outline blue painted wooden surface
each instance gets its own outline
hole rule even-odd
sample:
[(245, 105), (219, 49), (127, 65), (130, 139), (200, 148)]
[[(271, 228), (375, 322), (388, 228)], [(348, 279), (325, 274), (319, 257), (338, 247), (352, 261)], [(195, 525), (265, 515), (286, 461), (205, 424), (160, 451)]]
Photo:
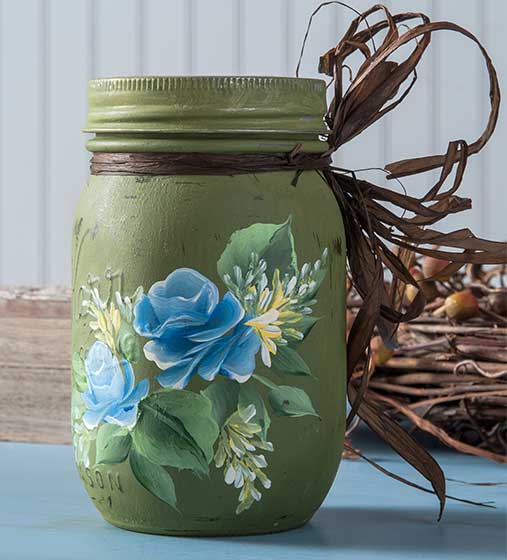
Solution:
[[(291, 532), (255, 537), (193, 539), (153, 536), (122, 531), (105, 523), (94, 509), (81, 486), (73, 462), (70, 447), (28, 444), (0, 443), (0, 560), (154, 559), (158, 558), (230, 560), (301, 560), (334, 559), (347, 560), (476, 559), (506, 559), (506, 518), (507, 486), (467, 486), (454, 482), (449, 482), (449, 493), (476, 500), (495, 500), (497, 509), (486, 509), (449, 502), (444, 520), (436, 524), (436, 504), (434, 498), (390, 480), (362, 462), (344, 461), (331, 492), (320, 510), (306, 527)], [(448, 477), (473, 482), (505, 482), (505, 468), (476, 458), (462, 456), (440, 449), (435, 452)], [(360, 441), (363, 450), (392, 470), (416, 480), (410, 469), (384, 448)]]

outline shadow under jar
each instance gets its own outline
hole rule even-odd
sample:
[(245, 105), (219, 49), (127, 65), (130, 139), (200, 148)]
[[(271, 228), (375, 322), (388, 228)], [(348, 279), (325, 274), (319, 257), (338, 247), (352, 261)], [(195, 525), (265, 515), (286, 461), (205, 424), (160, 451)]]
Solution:
[(325, 83), (319, 80), (267, 77), (140, 77), (93, 80), (89, 85), (88, 149), (92, 152), (92, 173), (79, 201), (73, 233), (73, 310), (72, 409), (74, 449), (80, 476), (93, 503), (108, 522), (130, 530), (173, 535), (238, 535), (282, 531), (304, 525), (318, 509), (333, 482), (341, 456), (345, 419), (345, 240), (341, 214), (331, 191), (316, 168), (297, 172), (293, 168), (247, 169), (261, 157), (286, 159), (298, 144), (305, 154), (325, 153)]

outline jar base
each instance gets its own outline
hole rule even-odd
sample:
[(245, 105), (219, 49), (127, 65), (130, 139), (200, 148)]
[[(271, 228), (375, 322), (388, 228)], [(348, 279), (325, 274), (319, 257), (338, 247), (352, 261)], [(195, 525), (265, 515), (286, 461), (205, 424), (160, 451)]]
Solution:
[(164, 527), (156, 527), (144, 525), (139, 525), (109, 518), (102, 516), (105, 521), (118, 528), (134, 532), (176, 537), (229, 537), (250, 536), (279, 533), (297, 529), (302, 527), (308, 523), (312, 516), (304, 520), (285, 519), (279, 522), (276, 526), (266, 527), (259, 527), (250, 529), (244, 529), (232, 530), (229, 528), (207, 528), (186, 530), (178, 529), (172, 529)]

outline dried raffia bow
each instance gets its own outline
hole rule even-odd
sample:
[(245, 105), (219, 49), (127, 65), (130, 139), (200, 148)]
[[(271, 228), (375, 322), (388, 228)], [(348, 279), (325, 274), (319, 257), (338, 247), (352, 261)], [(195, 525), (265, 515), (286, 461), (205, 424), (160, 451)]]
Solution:
[[(500, 94), (496, 72), (488, 53), (474, 35), (467, 30), (451, 22), (433, 22), (423, 13), (391, 14), (384, 5), (375, 5), (362, 14), (342, 2), (333, 1), (321, 4), (311, 15), (304, 39), (296, 72), (297, 77), (313, 17), (325, 6), (337, 4), (353, 10), (357, 15), (339, 43), (320, 58), (319, 71), (331, 77), (334, 94), (327, 111), (326, 121), (329, 128), (327, 157), (398, 105), (407, 95), (417, 80), (416, 67), (430, 43), (432, 32), (446, 30), (462, 34), (476, 44), (485, 60), (489, 76), (491, 110), (486, 127), (480, 137), (470, 144), (463, 140), (450, 141), (445, 154), (407, 159), (385, 165), (390, 180), (440, 168), (440, 179), (420, 198), (404, 195), (357, 178), (353, 172), (331, 166), (319, 172), (330, 186), (341, 209), (345, 225), (348, 264), (351, 281), (363, 301), (348, 338), (348, 392), (351, 403), (348, 425), (357, 413), (376, 433), (430, 482), (440, 502), (440, 519), (446, 499), (445, 477), (440, 467), (430, 454), (376, 404), (368, 399), (367, 386), (372, 371), (369, 355), (369, 342), (376, 327), (387, 345), (394, 345), (397, 324), (415, 319), (422, 312), (425, 302), (421, 291), (404, 311), (400, 308), (404, 287), (408, 284), (419, 286), (408, 270), (408, 263), (413, 252), (444, 259), (450, 263), (441, 274), (455, 272), (465, 263), (497, 264), (507, 262), (507, 244), (478, 238), (468, 228), (442, 234), (431, 227), (446, 216), (471, 208), (471, 201), (455, 194), (461, 183), (469, 156), (480, 151), (493, 133), (498, 117)], [(399, 63), (387, 59), (408, 43), (415, 45), (412, 51)], [(359, 385), (351, 382), (352, 373), (365, 356), (367, 361)], [(360, 53), (364, 59), (354, 76), (347, 62), (354, 53)], [(393, 280), (388, 291), (384, 282), (383, 267), (391, 272)], [(383, 204), (389, 203), (402, 211), (401, 218)], [(381, 19), (370, 25), (367, 18), (381, 14)], [(381, 32), (386, 34), (377, 47), (374, 38)], [(391, 473), (386, 473), (413, 486), (414, 484)], [(350, 84), (344, 88), (344, 76), (350, 76)], [(443, 190), (446, 180), (453, 181), (448, 190)], [(410, 29), (406, 23), (420, 22)], [(410, 218), (404, 216), (406, 212), (413, 214)], [(364, 22), (366, 29), (359, 29)]]

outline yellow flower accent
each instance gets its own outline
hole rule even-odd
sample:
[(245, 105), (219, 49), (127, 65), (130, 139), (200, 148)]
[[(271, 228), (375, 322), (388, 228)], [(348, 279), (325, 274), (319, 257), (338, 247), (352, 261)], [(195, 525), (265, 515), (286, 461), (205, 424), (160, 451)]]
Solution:
[(90, 322), (90, 326), (97, 340), (104, 342), (114, 354), (118, 351), (117, 346), (117, 342), (121, 324), (121, 316), (120, 312), (112, 302), (107, 305), (101, 300), (97, 290), (92, 290), (92, 300), (88, 307), (88, 312), (95, 320)]
[(271, 291), (267, 286), (261, 293), (256, 311), (258, 315), (245, 323), (245, 325), (250, 326), (255, 330), (261, 340), (261, 355), (263, 363), (268, 367), (271, 367), (271, 354), (275, 355), (277, 351), (277, 347), (275, 340), (282, 338), (282, 334), (280, 317), (285, 313), (294, 313), (289, 311), (280, 311), (291, 300), (285, 296), (282, 283), (280, 280), (280, 274), (277, 268), (273, 274), (272, 287)]
[(276, 354), (277, 348), (276, 343), (273, 341), (282, 337), (282, 332), (279, 326), (275, 324), (279, 316), (279, 312), (275, 309), (271, 309), (265, 313), (246, 322), (245, 325), (253, 327), (257, 333), (261, 340), (261, 355), (264, 364), (269, 367), (271, 366), (271, 359), (270, 354)]

